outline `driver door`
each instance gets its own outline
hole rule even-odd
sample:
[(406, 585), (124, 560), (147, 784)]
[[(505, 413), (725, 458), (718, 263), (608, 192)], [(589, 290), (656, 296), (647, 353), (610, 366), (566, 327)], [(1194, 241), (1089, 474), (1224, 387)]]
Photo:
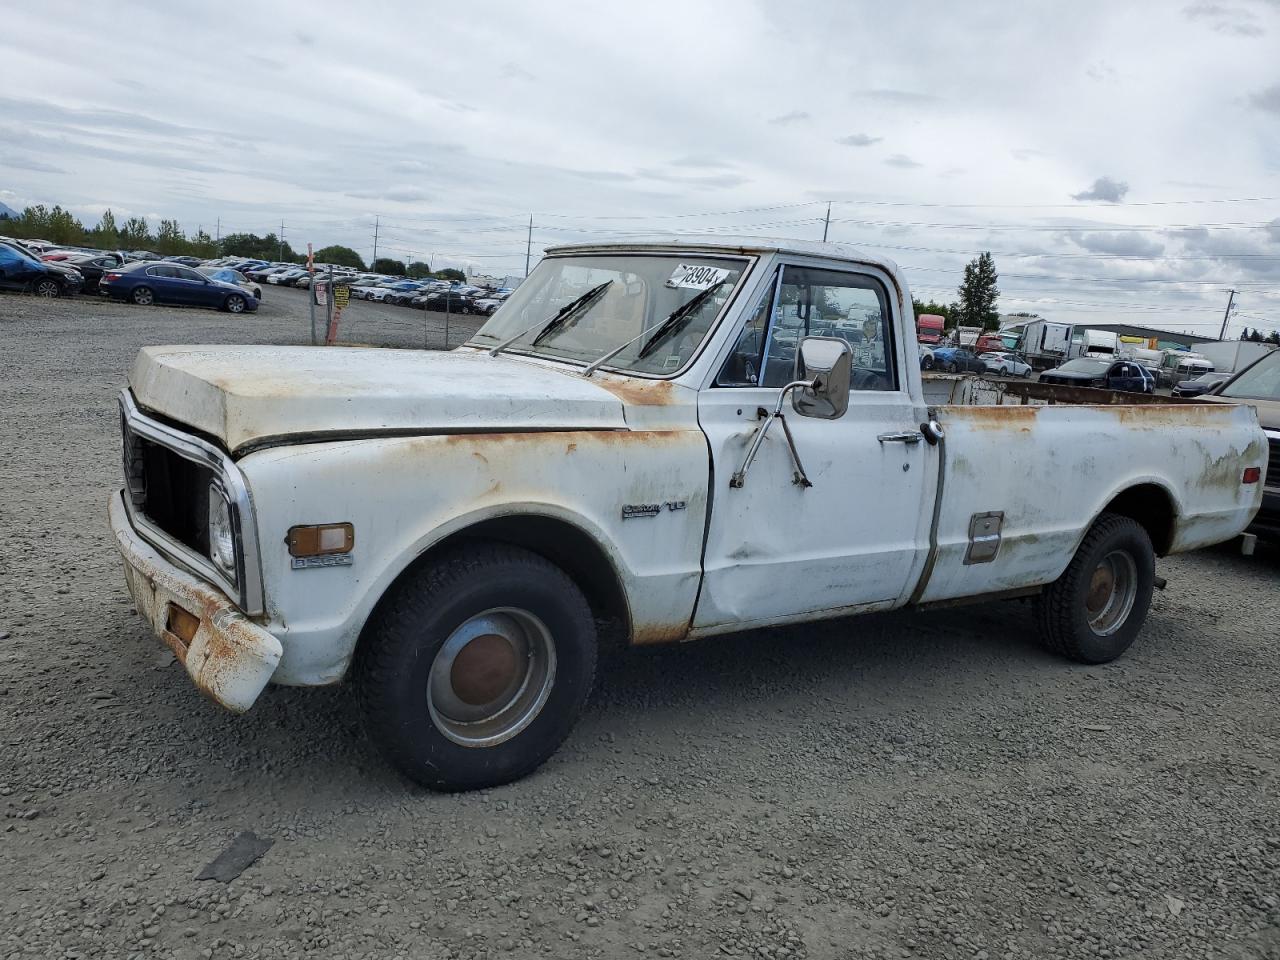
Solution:
[[(900, 327), (891, 278), (873, 268), (836, 270), (785, 263), (757, 299), (713, 385), (700, 393), (699, 418), (711, 448), (713, 490), (702, 586), (693, 622), (694, 633), (710, 633), (897, 605), (910, 595), (924, 562), (936, 472), (936, 449), (925, 443), (919, 429), (926, 410), (910, 398), (908, 368), (894, 334)], [(786, 403), (783, 414), (812, 487), (794, 484), (794, 467), (781, 423), (773, 424), (739, 488), (731, 485), (764, 412), (775, 405), (782, 387), (793, 379), (798, 341), (807, 335), (838, 336), (848, 342), (854, 354), (850, 404), (843, 416), (833, 420), (801, 417)]]

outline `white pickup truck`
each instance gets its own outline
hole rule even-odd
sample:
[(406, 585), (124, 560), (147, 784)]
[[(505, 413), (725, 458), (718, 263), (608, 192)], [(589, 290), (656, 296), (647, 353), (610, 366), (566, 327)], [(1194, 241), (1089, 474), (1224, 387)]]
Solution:
[(894, 609), (1035, 595), (1044, 642), (1063, 655), (1092, 664), (1112, 660), (1130, 645), (1145, 619), (1156, 578), (1153, 558), (1221, 542), (1242, 532), (1260, 506), (1268, 445), (1252, 408), (967, 378), (921, 380), (909, 290), (894, 264), (836, 244), (718, 238), (708, 243), (657, 242), (555, 248), (465, 346), (447, 353), (355, 348), (168, 346), (142, 349), (121, 398), (125, 486), (110, 496), (110, 518), (136, 605), (203, 692), (232, 711), (249, 710), (267, 683), (315, 686), (352, 678), (374, 743), (410, 778), (437, 789), (465, 789), (507, 782), (538, 767), (566, 737), (592, 687), (600, 623), (612, 621), (634, 645), (681, 641), (750, 628)]

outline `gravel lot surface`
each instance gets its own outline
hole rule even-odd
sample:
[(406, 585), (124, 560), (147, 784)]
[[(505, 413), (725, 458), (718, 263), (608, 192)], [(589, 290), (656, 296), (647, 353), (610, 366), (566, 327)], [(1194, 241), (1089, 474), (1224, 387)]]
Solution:
[[(115, 394), (139, 345), (169, 342), (307, 342), (303, 294), (271, 289), (258, 316), (0, 296), (0, 483), (0, 957), (585, 957), (1280, 958), (1280, 651), (1280, 554), (1242, 558), (1225, 549), (1161, 561), (1168, 582), (1136, 647), (1117, 664), (1093, 669), (1056, 660), (1036, 647), (1027, 606), (1018, 603), (934, 613), (882, 615), (607, 656), (592, 705), (563, 750), (528, 780), (484, 793), (443, 797), (406, 785), (372, 754), (346, 689), (272, 690), (240, 719), (205, 702), (132, 612), (105, 522), (105, 499), (120, 475)], [(343, 339), (404, 345), (442, 344), (441, 315), (353, 303)], [(194, 876), (245, 829), (275, 844), (229, 885)]]

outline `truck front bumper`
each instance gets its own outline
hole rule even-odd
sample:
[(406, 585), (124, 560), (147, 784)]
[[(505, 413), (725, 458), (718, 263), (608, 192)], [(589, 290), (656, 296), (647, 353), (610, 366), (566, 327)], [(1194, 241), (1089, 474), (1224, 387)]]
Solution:
[(234, 712), (248, 711), (275, 672), (283, 651), (278, 639), (246, 617), (223, 593), (165, 558), (139, 536), (129, 520), (120, 490), (112, 494), (109, 503), (110, 524), (124, 562), (128, 588), (139, 613), (181, 662), (197, 687), (214, 701)]

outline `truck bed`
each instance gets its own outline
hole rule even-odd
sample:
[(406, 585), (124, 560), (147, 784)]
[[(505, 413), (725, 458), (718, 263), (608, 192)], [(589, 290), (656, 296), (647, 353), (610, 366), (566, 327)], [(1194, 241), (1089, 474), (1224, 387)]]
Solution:
[[(1195, 549), (1227, 539), (1246, 525), (1261, 501), (1261, 484), (1241, 482), (1245, 467), (1266, 463), (1267, 444), (1251, 407), (1093, 389), (958, 376), (924, 377), (924, 392), (932, 417), (943, 427), (934, 569), (921, 603), (993, 592), (1013, 592), (1050, 583), (1059, 576), (1094, 519), (1118, 498), (1143, 517), (1157, 552), (1162, 555)], [(990, 563), (965, 563), (974, 515), (1000, 514), (1002, 545)]]
[(924, 399), (931, 406), (1055, 405), (1061, 404), (1116, 405), (1180, 404), (1203, 405), (1202, 400), (1092, 388), (1040, 383), (1036, 381), (954, 374), (922, 374)]

